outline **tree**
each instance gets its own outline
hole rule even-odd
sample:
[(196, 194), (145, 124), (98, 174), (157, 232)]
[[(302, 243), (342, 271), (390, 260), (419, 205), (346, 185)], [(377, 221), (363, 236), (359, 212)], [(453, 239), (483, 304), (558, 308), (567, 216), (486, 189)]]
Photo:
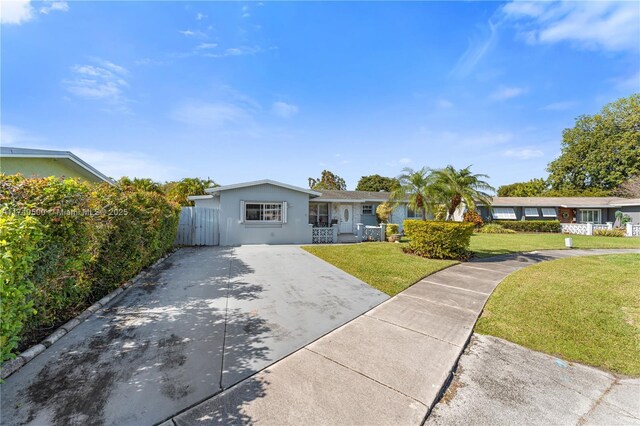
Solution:
[(383, 191), (390, 192), (394, 190), (399, 184), (398, 179), (395, 178), (385, 177), (375, 174), (376, 175), (362, 176), (358, 183), (355, 190), (360, 191), (371, 191), (376, 192)]
[(427, 213), (432, 211), (434, 205), (432, 201), (434, 199), (432, 173), (430, 169), (424, 167), (416, 171), (410, 168), (404, 168), (403, 173), (398, 177), (399, 185), (392, 191), (390, 199), (395, 206), (402, 202), (408, 201), (408, 205), (412, 210), (421, 212), (423, 220), (426, 220)]
[(120, 178), (117, 183), (122, 187), (132, 187), (141, 190), (163, 194), (162, 187), (160, 183), (156, 182), (149, 178), (137, 178), (131, 179), (125, 176)]
[(317, 190), (346, 190), (346, 183), (344, 179), (327, 170), (323, 170), (319, 179), (309, 178), (309, 188)]
[(553, 190), (598, 190), (611, 191), (633, 176), (640, 174), (640, 94), (636, 93), (627, 98), (622, 98), (603, 107), (599, 114), (591, 115), (582, 115), (576, 119), (575, 126), (564, 130), (561, 155), (548, 165), (549, 182)]
[(460, 205), (464, 201), (469, 210), (476, 211), (476, 201), (479, 201), (486, 205), (491, 205), (491, 196), (483, 191), (492, 191), (495, 189), (482, 179), (490, 177), (484, 174), (473, 174), (470, 170), (471, 166), (458, 170), (450, 165), (442, 169), (433, 171), (435, 189), (440, 198), (447, 207), (447, 220), (451, 220), (455, 211)]
[(532, 197), (543, 196), (549, 188), (547, 183), (544, 179), (536, 178), (525, 182), (517, 182), (512, 184), (500, 186), (497, 191), (497, 195), (501, 197)]
[(640, 198), (640, 176), (636, 176), (629, 179), (623, 183), (614, 191), (614, 195), (622, 197), (631, 198)]
[(393, 210), (392, 206), (389, 202), (385, 202), (380, 204), (379, 204), (376, 209), (376, 216), (378, 223), (388, 223), (389, 220), (391, 216)]
[(212, 180), (208, 178), (207, 179), (193, 178), (185, 178), (176, 182), (168, 182), (164, 185), (164, 189), (169, 199), (178, 203), (183, 206), (193, 206), (195, 202), (188, 200), (187, 197), (193, 195), (206, 195), (205, 189), (207, 188), (220, 186)]

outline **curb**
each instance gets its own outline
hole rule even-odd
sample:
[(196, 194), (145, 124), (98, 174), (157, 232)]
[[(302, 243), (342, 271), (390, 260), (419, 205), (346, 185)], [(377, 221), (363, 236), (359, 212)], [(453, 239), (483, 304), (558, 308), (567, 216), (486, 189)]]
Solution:
[(141, 280), (147, 277), (157, 267), (169, 257), (175, 253), (177, 249), (172, 249), (170, 252), (160, 258), (150, 266), (139, 273), (133, 278), (123, 283), (119, 287), (90, 306), (77, 316), (61, 326), (40, 342), (32, 346), (18, 355), (13, 359), (3, 362), (0, 368), (0, 380), (6, 379), (43, 352), (61, 338), (90, 317), (96, 312), (104, 307), (116, 298)]

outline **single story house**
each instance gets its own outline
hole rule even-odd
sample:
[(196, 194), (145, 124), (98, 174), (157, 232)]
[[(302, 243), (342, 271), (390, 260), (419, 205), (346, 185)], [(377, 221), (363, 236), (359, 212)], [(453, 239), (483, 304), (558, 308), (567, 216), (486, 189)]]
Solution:
[(69, 151), (64, 151), (7, 147), (0, 147), (0, 172), (9, 175), (19, 173), (26, 177), (47, 177), (51, 176), (71, 178), (77, 178), (96, 183), (103, 182), (114, 184), (113, 180), (96, 169)]
[[(205, 189), (206, 195), (190, 196), (196, 208), (208, 208), (217, 211), (217, 217), (212, 227), (219, 237), (215, 239), (220, 245), (261, 244), (280, 244), (293, 243), (308, 244), (312, 242), (312, 232), (314, 228), (329, 228), (335, 226), (338, 234), (343, 236), (356, 235), (358, 223), (371, 226), (377, 225), (376, 208), (382, 203), (389, 200), (390, 192), (351, 191), (332, 191), (307, 189), (267, 179), (257, 181), (235, 184)], [(390, 222), (402, 225), (404, 218), (420, 217), (402, 202), (393, 210)]]
[(479, 211), (484, 221), (495, 220), (558, 220), (562, 223), (587, 223), (602, 224), (616, 221), (615, 212), (620, 211), (631, 218), (632, 223), (636, 224), (640, 223), (640, 199), (633, 199), (617, 197), (493, 197), (491, 208), (479, 204)]

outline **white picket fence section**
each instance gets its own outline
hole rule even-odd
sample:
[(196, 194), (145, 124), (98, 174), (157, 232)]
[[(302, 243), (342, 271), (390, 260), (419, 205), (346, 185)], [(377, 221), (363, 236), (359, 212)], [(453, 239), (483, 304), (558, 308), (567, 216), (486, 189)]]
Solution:
[(629, 236), (640, 237), (640, 224), (636, 225), (627, 226), (627, 235)]
[(178, 227), (178, 233), (175, 242), (176, 245), (211, 246), (219, 245), (219, 209), (195, 207), (183, 207), (180, 216)]
[[(613, 229), (613, 222), (608, 222), (605, 224), (581, 223), (562, 223), (561, 225), (562, 233), (578, 235), (593, 235), (593, 232), (597, 230), (609, 230)], [(626, 236), (631, 237), (640, 236), (640, 225), (629, 223), (623, 228)]]

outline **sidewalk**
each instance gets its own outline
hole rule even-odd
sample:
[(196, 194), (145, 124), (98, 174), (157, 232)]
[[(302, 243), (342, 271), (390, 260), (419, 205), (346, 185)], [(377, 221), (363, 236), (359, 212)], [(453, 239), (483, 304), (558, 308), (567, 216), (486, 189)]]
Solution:
[(200, 404), (168, 421), (167, 425), (264, 423), (269, 424), (331, 424), (368, 425), (421, 424), (438, 399), (470, 337), (475, 323), (493, 289), (509, 274), (524, 267), (543, 261), (575, 256), (623, 253), (640, 253), (637, 249), (613, 250), (556, 250), (498, 256), (460, 264), (429, 276), (391, 299), (223, 393)]

